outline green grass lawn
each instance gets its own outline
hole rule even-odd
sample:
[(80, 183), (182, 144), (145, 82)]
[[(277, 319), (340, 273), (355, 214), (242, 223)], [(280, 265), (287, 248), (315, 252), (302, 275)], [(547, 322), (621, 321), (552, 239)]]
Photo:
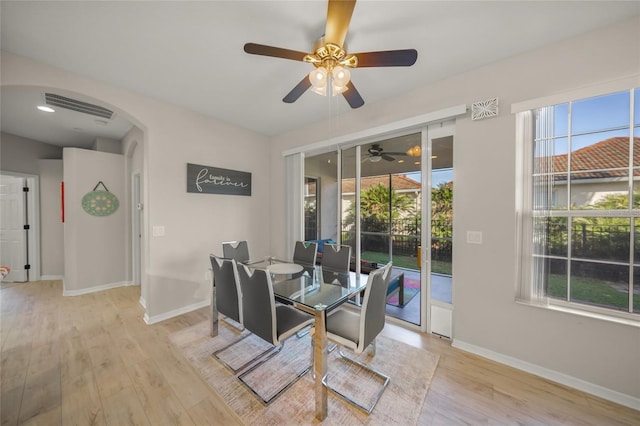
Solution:
[[(399, 267), (416, 270), (419, 269), (417, 263), (417, 258), (412, 256), (393, 256), (393, 265)], [(366, 251), (361, 253), (362, 260), (367, 261), (375, 262), (380, 264), (384, 264), (388, 262), (389, 258), (388, 254), (384, 253)], [(452, 262), (436, 261), (432, 261), (432, 268), (431, 272), (446, 275), (452, 275)]]
[[(628, 310), (628, 293), (619, 290), (615, 288), (607, 281), (584, 277), (573, 277), (571, 281), (571, 300), (573, 301), (602, 306), (610, 307), (626, 311)], [(549, 277), (549, 296), (567, 300), (567, 291), (566, 276), (551, 274)], [(634, 311), (640, 311), (640, 296), (636, 295), (633, 301)]]

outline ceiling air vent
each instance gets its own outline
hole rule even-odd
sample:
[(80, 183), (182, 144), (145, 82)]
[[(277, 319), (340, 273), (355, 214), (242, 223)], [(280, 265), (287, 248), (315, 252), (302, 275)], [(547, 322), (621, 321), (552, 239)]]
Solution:
[(55, 106), (103, 118), (111, 119), (114, 113), (110, 110), (100, 106), (84, 102), (58, 95), (49, 93), (45, 93), (45, 100), (48, 105)]

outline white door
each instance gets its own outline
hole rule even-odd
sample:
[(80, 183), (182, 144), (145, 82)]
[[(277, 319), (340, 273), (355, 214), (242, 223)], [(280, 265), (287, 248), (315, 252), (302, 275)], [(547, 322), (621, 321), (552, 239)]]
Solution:
[(12, 270), (5, 279), (6, 281), (23, 282), (28, 280), (28, 271), (25, 267), (27, 263), (27, 231), (25, 230), (26, 216), (25, 194), (22, 189), (26, 186), (25, 178), (1, 175), (0, 180), (0, 265), (7, 266)]

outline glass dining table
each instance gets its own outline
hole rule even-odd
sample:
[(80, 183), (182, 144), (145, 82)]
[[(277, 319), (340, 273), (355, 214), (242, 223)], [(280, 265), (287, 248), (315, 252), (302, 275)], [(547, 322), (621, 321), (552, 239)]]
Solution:
[(350, 298), (358, 294), (365, 289), (368, 276), (350, 272), (337, 272), (322, 268), (318, 266), (302, 265), (305, 271), (302, 276), (291, 279), (276, 280), (273, 284), (273, 288), (275, 297), (286, 303), (290, 303), (297, 308), (314, 315), (315, 320), (313, 340), (314, 344), (315, 374), (314, 390), (315, 394), (315, 412), (317, 420), (324, 420), (327, 416), (328, 392), (322, 381), (327, 372), (328, 343), (326, 328), (326, 317), (327, 313), (339, 306)]

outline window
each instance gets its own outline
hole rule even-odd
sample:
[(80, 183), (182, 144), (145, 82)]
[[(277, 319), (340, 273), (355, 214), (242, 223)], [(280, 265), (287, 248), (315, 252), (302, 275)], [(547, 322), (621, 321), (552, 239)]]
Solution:
[(574, 100), (518, 113), (518, 121), (522, 158), (522, 183), (520, 203), (518, 207), (520, 251), (521, 258), (518, 297), (523, 300), (554, 304), (569, 304), (573, 307), (640, 319), (640, 89), (631, 89), (594, 97)]
[(304, 192), (304, 240), (314, 240), (319, 238), (318, 233), (318, 193), (317, 191), (319, 179), (311, 177), (305, 177)]

